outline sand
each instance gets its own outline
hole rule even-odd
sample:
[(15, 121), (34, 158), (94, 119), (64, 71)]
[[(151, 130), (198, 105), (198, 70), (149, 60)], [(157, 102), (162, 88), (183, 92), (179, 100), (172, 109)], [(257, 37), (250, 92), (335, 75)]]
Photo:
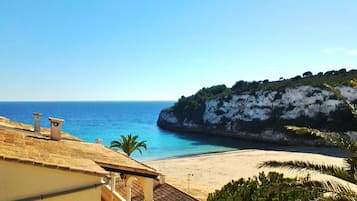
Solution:
[[(259, 150), (246, 150), (209, 154), (179, 158), (144, 162), (147, 163), (146, 164), (155, 168), (166, 175), (166, 182), (169, 183), (201, 200), (206, 200), (208, 193), (213, 192), (232, 180), (236, 180), (240, 178), (246, 178), (255, 176), (260, 172), (278, 171), (289, 177), (306, 176), (309, 172), (303, 171), (295, 171), (287, 169), (278, 168), (258, 168), (259, 164), (264, 161), (275, 160), (283, 161), (296, 160), (308, 161), (320, 164), (330, 164), (338, 166), (345, 167), (346, 165), (343, 158), (318, 154), (287, 151)], [(310, 175), (312, 179), (322, 179), (331, 178), (328, 176), (322, 175), (315, 172), (310, 172)]]

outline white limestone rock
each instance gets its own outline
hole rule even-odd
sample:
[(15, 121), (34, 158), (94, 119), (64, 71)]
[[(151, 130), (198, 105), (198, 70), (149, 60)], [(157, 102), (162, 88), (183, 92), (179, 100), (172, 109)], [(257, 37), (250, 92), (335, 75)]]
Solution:
[[(224, 101), (218, 98), (206, 101), (206, 108), (203, 117), (203, 122), (211, 124), (216, 124), (220, 123), (223, 117), (236, 121), (239, 120), (249, 122), (255, 120), (268, 120), (271, 116), (274, 109), (278, 109), (282, 110), (280, 118), (283, 119), (295, 119), (305, 115), (312, 118), (321, 113), (327, 115), (336, 110), (338, 105), (342, 104), (342, 101), (332, 98), (334, 94), (327, 90), (310, 86), (301, 86), (296, 88), (287, 88), (281, 91), (258, 91), (252, 94), (244, 93), (237, 95), (233, 95), (228, 101)], [(343, 86), (337, 88), (348, 100), (353, 101), (357, 99), (357, 89), (351, 87)]]
[(178, 123), (178, 120), (176, 116), (171, 112), (161, 112), (160, 117), (161, 119), (162, 117), (162, 120), (169, 123), (174, 124)]

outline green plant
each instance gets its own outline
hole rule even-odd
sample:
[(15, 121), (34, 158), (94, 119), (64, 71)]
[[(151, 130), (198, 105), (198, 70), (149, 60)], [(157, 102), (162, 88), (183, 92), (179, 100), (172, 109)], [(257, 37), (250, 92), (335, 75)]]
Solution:
[[(247, 180), (241, 178), (237, 181), (232, 181), (213, 193), (209, 194), (207, 201), (290, 201), (305, 200), (328, 201), (357, 201), (357, 193), (349, 188), (340, 184), (329, 181), (324, 182), (316, 181), (312, 181), (309, 177), (301, 178), (284, 178), (283, 175), (275, 172), (269, 172), (268, 175), (260, 172), (259, 177), (248, 178)], [(318, 130), (304, 127), (290, 126), (286, 126), (286, 128), (293, 131), (298, 134), (307, 134), (320, 137), (337, 146), (350, 152), (351, 156), (346, 159), (347, 168), (336, 167), (331, 165), (319, 165), (302, 161), (289, 161), (285, 162), (275, 161), (271, 161), (263, 162), (259, 167), (284, 167), (293, 169), (318, 171), (318, 172), (336, 177), (352, 184), (357, 184), (357, 142), (353, 141), (348, 135), (341, 133), (339, 137), (332, 136)], [(357, 110), (356, 106), (352, 104), (335, 89), (329, 85), (324, 85), (328, 88), (338, 97), (342, 100), (357, 120)], [(353, 86), (357, 86), (357, 79), (350, 82)], [(326, 197), (324, 193), (329, 193)]]
[(126, 136), (122, 135), (121, 134), (120, 139), (119, 141), (113, 140), (111, 143), (110, 147), (113, 148), (117, 148), (121, 149), (129, 156), (136, 150), (140, 152), (141, 155), (142, 153), (141, 147), (142, 148), (147, 149), (146, 141), (138, 141), (138, 137), (139, 136), (135, 135), (134, 136), (130, 134)]
[(260, 172), (258, 177), (256, 177), (245, 179), (242, 178), (237, 181), (232, 181), (221, 188), (221, 189), (209, 194), (207, 201), (293, 201), (297, 200), (306, 201), (311, 200), (318, 197), (322, 195), (322, 191), (310, 187), (318, 185), (320, 184), (310, 181), (309, 177), (301, 178), (300, 179), (294, 178), (284, 178), (283, 175), (275, 172), (270, 172), (266, 175), (264, 172)]
[[(324, 165), (318, 165), (313, 163), (301, 161), (288, 161), (284, 162), (274, 161), (269, 161), (265, 162), (260, 165), (262, 167), (284, 167), (293, 169), (304, 170), (310, 170), (320, 172), (320, 173), (330, 175), (343, 180), (351, 184), (357, 185), (357, 142), (352, 140), (350, 136), (342, 132), (337, 137), (328, 134), (319, 130), (310, 128), (293, 126), (286, 126), (287, 129), (293, 131), (297, 134), (307, 134), (323, 138), (324, 139), (332, 144), (349, 152), (351, 157), (346, 158), (347, 168), (336, 167), (331, 165), (330, 166)], [(331, 181), (327, 181), (326, 183), (320, 182), (320, 186), (313, 189), (319, 189), (325, 192), (331, 193), (330, 197), (322, 197), (318, 200), (333, 201), (357, 201), (357, 193), (349, 188), (342, 185), (334, 183), (333, 186)], [(357, 121), (357, 110), (356, 106), (352, 104), (336, 89), (329, 85), (325, 84), (326, 87), (331, 91), (340, 99), (341, 99), (346, 106), (351, 112)], [(351, 83), (353, 86), (357, 86), (357, 81), (352, 79)]]

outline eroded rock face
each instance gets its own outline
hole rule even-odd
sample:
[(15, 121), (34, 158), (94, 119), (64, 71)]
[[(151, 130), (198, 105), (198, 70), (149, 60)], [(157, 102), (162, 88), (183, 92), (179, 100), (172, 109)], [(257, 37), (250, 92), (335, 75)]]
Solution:
[[(202, 121), (198, 121), (194, 119), (184, 119), (180, 121), (173, 111), (167, 111), (163, 110), (160, 114), (158, 124), (161, 128), (178, 131), (206, 133), (211, 134), (233, 136), (248, 139), (275, 142), (281, 144), (318, 144), (323, 142), (315, 138), (302, 138), (295, 135), (289, 134), (283, 129), (284, 125), (295, 125), (334, 130), (334, 127), (340, 127), (337, 129), (348, 130), (350, 126), (348, 122), (354, 120), (348, 117), (348, 112), (341, 101), (331, 92), (325, 89), (309, 86), (301, 86), (296, 88), (286, 88), (274, 91), (267, 91), (245, 92), (227, 97), (219, 97), (214, 99), (210, 99), (205, 102), (205, 109), (202, 115)], [(350, 102), (357, 102), (357, 89), (345, 86), (336, 87)]]
[[(296, 119), (303, 115), (312, 118), (316, 117), (320, 113), (327, 115), (334, 111), (336, 111), (338, 106), (342, 104), (342, 101), (335, 98), (333, 93), (319, 88), (308, 86), (303, 86), (296, 89), (288, 88), (283, 91), (258, 91), (252, 95), (248, 94), (234, 95), (230, 100), (225, 102), (221, 100), (217, 99), (210, 100), (206, 102), (206, 108), (203, 117), (204, 122), (215, 124), (219, 123), (223, 117), (233, 120), (249, 121), (258, 120), (264, 121), (272, 117), (274, 110), (280, 110), (278, 118), (283, 119)], [(357, 100), (357, 90), (349, 87), (339, 87), (340, 92), (351, 101)]]

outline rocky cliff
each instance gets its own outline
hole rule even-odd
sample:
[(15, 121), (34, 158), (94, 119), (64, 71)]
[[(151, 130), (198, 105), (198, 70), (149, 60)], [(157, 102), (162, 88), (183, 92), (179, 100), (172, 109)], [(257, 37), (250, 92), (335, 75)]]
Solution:
[[(170, 130), (206, 134), (210, 134), (231, 136), (246, 139), (264, 141), (282, 144), (316, 144), (323, 143), (320, 139), (310, 136), (301, 136), (290, 133), (283, 127), (286, 125), (293, 125), (309, 127), (330, 131), (344, 131), (357, 130), (357, 124), (350, 112), (341, 101), (330, 91), (322, 86), (303, 85), (290, 87), (288, 83), (286, 86), (274, 89), (270, 88), (262, 89), (257, 88), (245, 90), (237, 91), (227, 88), (221, 86), (203, 90), (201, 90), (194, 96), (187, 98), (183, 97), (171, 108), (166, 109), (161, 112), (157, 122), (159, 127)], [(347, 99), (353, 103), (357, 103), (357, 88), (341, 85), (336, 87)], [(207, 94), (207, 90), (211, 92), (211, 96), (202, 96), (202, 94)]]

